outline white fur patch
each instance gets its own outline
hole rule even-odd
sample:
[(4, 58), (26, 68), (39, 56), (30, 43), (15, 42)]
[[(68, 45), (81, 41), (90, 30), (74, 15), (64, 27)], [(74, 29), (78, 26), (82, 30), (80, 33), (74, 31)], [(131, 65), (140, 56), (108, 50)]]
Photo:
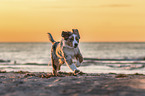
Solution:
[(79, 44), (78, 43), (76, 39), (77, 35), (73, 34), (72, 36), (74, 37), (73, 43), (73, 47), (75, 47), (75, 44)]

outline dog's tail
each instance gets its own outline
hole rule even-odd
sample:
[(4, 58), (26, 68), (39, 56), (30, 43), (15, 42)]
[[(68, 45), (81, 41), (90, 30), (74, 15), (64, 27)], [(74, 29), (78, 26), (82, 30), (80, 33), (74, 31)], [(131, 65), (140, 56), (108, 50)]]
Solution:
[(54, 44), (56, 42), (53, 38), (51, 34), (52, 33), (48, 33), (48, 37), (51, 43)]

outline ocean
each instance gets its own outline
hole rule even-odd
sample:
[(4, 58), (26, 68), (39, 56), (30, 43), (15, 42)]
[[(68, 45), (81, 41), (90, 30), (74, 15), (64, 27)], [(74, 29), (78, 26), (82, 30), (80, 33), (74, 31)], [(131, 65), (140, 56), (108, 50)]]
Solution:
[[(145, 74), (145, 42), (87, 42), (82, 42), (78, 45), (84, 58), (84, 63), (78, 68), (82, 71), (88, 73), (122, 73), (127, 74), (140, 73)], [(42, 42), (44, 43), (0, 43), (0, 70), (5, 70), (9, 72), (12, 71), (20, 71), (39, 72), (50, 72), (52, 71), (50, 55), (51, 47), (51, 43), (46, 43)], [(71, 72), (71, 70), (64, 64), (61, 69), (61, 71)]]

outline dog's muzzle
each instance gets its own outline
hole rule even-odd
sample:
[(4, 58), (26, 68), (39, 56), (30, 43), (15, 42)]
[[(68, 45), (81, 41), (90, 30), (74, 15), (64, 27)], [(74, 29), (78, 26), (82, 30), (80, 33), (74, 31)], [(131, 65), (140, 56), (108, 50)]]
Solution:
[(74, 47), (75, 49), (78, 45), (76, 42), (74, 45)]

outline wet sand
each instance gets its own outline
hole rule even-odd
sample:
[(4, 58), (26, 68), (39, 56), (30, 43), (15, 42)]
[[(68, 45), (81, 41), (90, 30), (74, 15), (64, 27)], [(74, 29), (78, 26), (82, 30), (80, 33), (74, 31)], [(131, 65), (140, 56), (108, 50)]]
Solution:
[(67, 73), (63, 72), (60, 73), (60, 76), (56, 77), (52, 76), (52, 74), (50, 73), (33, 73), (18, 71), (20, 72), (10, 72), (0, 71), (0, 96), (145, 96), (145, 75), (141, 74), (127, 74), (129, 75), (121, 74), (116, 74), (112, 73), (106, 74), (88, 73), (90, 74), (84, 73), (82, 73), (77, 76), (75, 76), (71, 73)]

